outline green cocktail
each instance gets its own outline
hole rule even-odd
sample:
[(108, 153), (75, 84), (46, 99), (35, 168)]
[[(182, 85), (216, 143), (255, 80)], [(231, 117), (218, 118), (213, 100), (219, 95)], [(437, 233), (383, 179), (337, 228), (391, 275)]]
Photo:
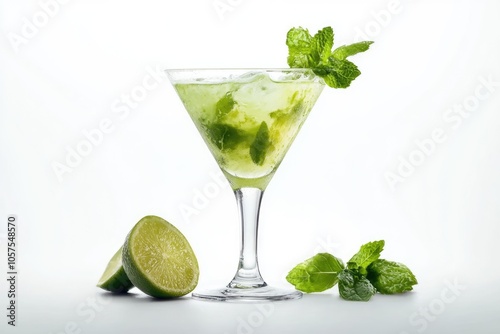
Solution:
[(238, 269), (234, 278), (225, 288), (192, 294), (194, 298), (202, 299), (230, 301), (239, 300), (279, 300), (300, 298), (302, 294), (298, 291), (277, 289), (267, 286), (260, 274), (257, 261), (257, 236), (259, 209), (263, 192), (271, 179), (323, 89), (325, 83), (309, 69), (261, 69), (257, 70), (241, 69), (207, 69), (203, 70), (167, 70), (168, 75), (185, 107), (206, 143), (234, 190), (240, 212), (240, 218), (242, 226), (242, 245)]
[[(184, 105), (212, 153), (234, 189), (245, 187), (254, 187), (264, 190), (269, 182), (324, 87), (323, 81), (308, 70), (299, 70), (231, 71), (233, 78), (227, 78), (217, 70), (212, 73), (219, 73), (220, 77), (198, 81), (184, 80), (174, 81), (174, 86)], [(243, 76), (235, 76), (236, 72), (241, 72)]]

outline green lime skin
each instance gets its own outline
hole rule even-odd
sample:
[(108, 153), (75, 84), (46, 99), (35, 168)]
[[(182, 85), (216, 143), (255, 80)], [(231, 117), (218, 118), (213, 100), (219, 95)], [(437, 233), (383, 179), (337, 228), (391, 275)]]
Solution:
[(132, 283), (143, 292), (153, 297), (160, 298), (171, 298), (184, 296), (194, 290), (197, 285), (199, 277), (199, 268), (197, 259), (187, 239), (176, 227), (160, 217), (151, 215), (143, 218), (137, 223), (127, 236), (122, 253), (124, 271)]

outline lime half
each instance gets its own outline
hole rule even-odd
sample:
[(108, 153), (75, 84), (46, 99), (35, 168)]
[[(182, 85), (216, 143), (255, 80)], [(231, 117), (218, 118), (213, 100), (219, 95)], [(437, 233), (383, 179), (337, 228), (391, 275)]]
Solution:
[(133, 286), (132, 282), (130, 281), (125, 272), (122, 263), (122, 246), (114, 255), (109, 262), (102, 276), (96, 286), (105, 290), (116, 293), (122, 293), (126, 292), (132, 288)]
[(185, 295), (194, 290), (198, 282), (199, 270), (197, 259), (188, 241), (178, 229), (160, 217), (154, 216), (146, 216), (138, 222), (127, 236), (123, 249), (123, 264), (126, 274), (135, 286), (148, 295), (159, 298), (178, 297)]

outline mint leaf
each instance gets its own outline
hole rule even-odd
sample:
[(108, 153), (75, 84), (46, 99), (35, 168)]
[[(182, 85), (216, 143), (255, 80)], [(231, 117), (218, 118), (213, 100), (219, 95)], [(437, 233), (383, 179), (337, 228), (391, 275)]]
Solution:
[(401, 293), (412, 290), (414, 285), (418, 284), (417, 279), (408, 267), (400, 263), (379, 259), (370, 264), (370, 265), (367, 269), (368, 272), (367, 277), (379, 292), (383, 294), (390, 294)]
[(242, 131), (236, 128), (226, 124), (220, 123), (217, 123), (209, 125), (205, 125), (205, 130), (208, 134), (208, 136), (215, 145), (221, 150), (231, 149), (235, 148), (238, 144), (246, 139), (246, 134)]
[(289, 53), (287, 61), (289, 66), (292, 68), (309, 68), (313, 65), (311, 59), (312, 47), (311, 45), (312, 37), (307, 29), (299, 27), (290, 29), (287, 34), (286, 44), (289, 49)]
[(375, 241), (367, 243), (361, 246), (359, 251), (348, 261), (348, 269), (359, 269), (364, 274), (366, 274), (366, 268), (373, 262), (379, 258), (385, 244), (384, 239), (379, 241)]
[(369, 49), (369, 46), (374, 42), (372, 41), (363, 41), (361, 42), (360, 42), (348, 45), (341, 46), (336, 49), (332, 52), (332, 57), (338, 60), (345, 60), (347, 57), (352, 56), (358, 53), (363, 52)]
[(313, 71), (316, 75), (322, 77), (327, 85), (334, 88), (346, 88), (350, 86), (351, 82), (361, 74), (361, 73), (355, 64), (347, 60), (338, 60), (330, 56), (329, 61), (329, 65), (324, 65), (314, 68)]
[(262, 165), (265, 159), (268, 147), (270, 143), (269, 140), (269, 130), (267, 124), (263, 121), (260, 126), (256, 134), (256, 136), (250, 147), (250, 155), (253, 162), (258, 165)]
[(320, 253), (295, 266), (288, 274), (286, 278), (288, 282), (294, 285), (296, 289), (307, 293), (314, 292), (320, 292), (331, 288), (338, 282), (338, 273), (344, 269), (344, 264), (341, 260), (328, 253)]
[(326, 27), (321, 30), (319, 30), (312, 40), (312, 57), (314, 64), (318, 65), (321, 64), (327, 64), (330, 56), (334, 41), (334, 35), (332, 27)]
[(288, 65), (293, 68), (314, 68), (319, 65), (328, 63), (328, 59), (331, 54), (331, 50), (333, 46), (333, 39), (334, 35), (332, 27), (326, 27), (319, 31), (312, 37), (307, 29), (299, 27), (300, 28), (292, 28), (288, 33), (286, 43), (289, 48)]
[(228, 92), (216, 103), (216, 107), (217, 117), (220, 118), (227, 114), (231, 111), (236, 103), (233, 98), (232, 93), (233, 92)]
[(360, 72), (356, 65), (346, 59), (348, 57), (367, 50), (373, 42), (369, 41), (356, 43), (339, 47), (332, 52), (332, 48), (334, 43), (334, 33), (332, 27), (326, 27), (320, 30), (312, 37), (307, 29), (299, 27), (290, 29), (287, 35), (286, 43), (289, 51), (287, 60), (288, 64), (291, 68), (311, 68), (315, 74), (323, 78), (328, 86), (335, 88), (344, 88), (349, 87), (352, 81), (360, 75)]
[(376, 292), (375, 287), (371, 284), (369, 280), (354, 270), (346, 269), (339, 273), (338, 278), (339, 282), (339, 293), (342, 298), (346, 300), (355, 301), (368, 301)]

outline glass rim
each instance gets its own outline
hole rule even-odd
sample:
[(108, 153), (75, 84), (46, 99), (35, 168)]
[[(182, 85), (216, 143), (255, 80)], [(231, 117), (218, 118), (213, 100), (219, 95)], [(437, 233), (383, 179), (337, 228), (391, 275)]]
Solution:
[(192, 82), (201, 83), (217, 83), (222, 82), (237, 81), (239, 76), (249, 73), (264, 73), (270, 76), (280, 75), (295, 75), (304, 76), (301, 78), (288, 78), (272, 79), (282, 82), (302, 80), (307, 81), (315, 81), (322, 82), (322, 79), (314, 73), (313, 69), (309, 68), (275, 68), (271, 67), (267, 68), (254, 68), (250, 67), (246, 68), (238, 68), (188, 68), (164, 69), (163, 71), (172, 83), (188, 83)]
[(197, 68), (166, 68), (162, 71), (168, 72), (172, 72), (177, 71), (181, 72), (186, 71), (277, 71), (295, 71), (300, 72), (311, 71), (314, 69), (308, 68), (294, 68), (264, 67), (227, 67), (229, 68), (217, 67), (212, 68), (204, 67)]

